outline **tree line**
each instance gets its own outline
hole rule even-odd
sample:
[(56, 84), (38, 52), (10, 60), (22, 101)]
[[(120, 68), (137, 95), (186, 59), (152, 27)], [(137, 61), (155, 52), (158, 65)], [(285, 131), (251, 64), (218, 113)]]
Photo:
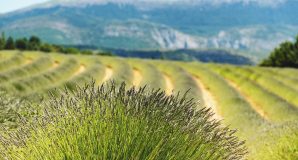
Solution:
[(111, 56), (113, 54), (109, 53), (101, 53), (103, 52), (95, 53), (90, 50), (80, 50), (76, 48), (72, 47), (65, 47), (61, 45), (58, 45), (46, 43), (42, 42), (42, 41), (39, 37), (35, 36), (32, 36), (28, 38), (19, 38), (14, 40), (13, 37), (9, 36), (10, 37), (6, 38), (5, 33), (2, 33), (0, 39), (0, 50), (14, 50), (16, 49), (24, 51), (26, 50), (29, 51), (34, 51), (51, 52), (55, 52), (69, 54), (82, 54), (89, 55), (96, 54), (103, 55), (107, 55)]
[(273, 52), (270, 55), (270, 56), (261, 62), (260, 66), (282, 67), (287, 67), (298, 68), (298, 35), (295, 42), (291, 42), (287, 41), (282, 43), (279, 47), (275, 48)]

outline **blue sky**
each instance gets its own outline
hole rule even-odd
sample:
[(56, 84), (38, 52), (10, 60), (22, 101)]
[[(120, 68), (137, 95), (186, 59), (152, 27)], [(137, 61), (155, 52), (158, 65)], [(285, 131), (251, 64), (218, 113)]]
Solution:
[(0, 0), (0, 13), (3, 13), (11, 11), (22, 8), (27, 7), (31, 5), (44, 2), (49, 1), (47, 0)]

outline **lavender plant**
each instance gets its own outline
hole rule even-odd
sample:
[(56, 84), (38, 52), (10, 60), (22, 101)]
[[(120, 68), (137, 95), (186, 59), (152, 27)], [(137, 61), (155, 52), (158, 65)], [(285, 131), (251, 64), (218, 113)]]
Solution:
[(208, 109), (198, 109), (198, 105), (191, 100), (187, 100), (186, 95), (166, 96), (164, 92), (159, 90), (147, 90), (146, 87), (137, 89), (136, 88), (126, 89), (125, 83), (119, 86), (112, 83), (107, 84), (97, 87), (93, 83), (82, 87), (77, 87), (77, 89), (71, 91), (67, 90), (58, 98), (53, 96), (50, 101), (42, 104), (43, 108), (43, 114), (38, 114), (31, 118), (26, 118), (21, 115), (19, 119), (22, 124), (16, 131), (10, 132), (4, 130), (0, 136), (1, 152), (0, 157), (4, 159), (30, 160), (41, 159), (73, 159), (77, 160), (106, 159), (146, 159), (150, 160), (157, 159), (173, 159), (228, 160), (245, 158), (247, 151), (243, 141), (234, 136), (235, 131), (221, 125), (219, 121), (211, 119), (213, 113)]
[(16, 113), (20, 113), (23, 108), (25, 107), (25, 103), (24, 100), (20, 99), (6, 93), (7, 92), (1, 91), (0, 92), (0, 126), (7, 128), (15, 128), (17, 125), (17, 121), (18, 117)]

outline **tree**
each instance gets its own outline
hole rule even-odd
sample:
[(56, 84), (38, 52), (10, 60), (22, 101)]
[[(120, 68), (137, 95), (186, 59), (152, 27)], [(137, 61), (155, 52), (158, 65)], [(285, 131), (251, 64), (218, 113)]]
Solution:
[(62, 50), (63, 52), (63, 47), (55, 44), (53, 44), (51, 45), (55, 53), (56, 52), (63, 53)]
[(92, 55), (94, 53), (90, 50), (84, 50), (80, 52), (82, 53), (80, 54), (87, 55)]
[(12, 37), (9, 37), (7, 40), (4, 48), (8, 50), (12, 50), (15, 49), (15, 45), (14, 41)]
[(5, 47), (6, 41), (5, 34), (3, 31), (2, 34), (0, 38), (0, 50), (3, 50)]
[(66, 48), (66, 50), (65, 48), (63, 53), (70, 54), (79, 54), (80, 52), (78, 49), (74, 48)]
[(41, 41), (39, 37), (35, 36), (31, 36), (29, 40), (29, 42), (28, 49), (31, 50), (39, 50), (41, 46)]
[(53, 47), (54, 46), (49, 45), (51, 44), (44, 43), (46, 44), (42, 44), (40, 48), (40, 51), (47, 52), (51, 52), (55, 51)]
[(23, 38), (21, 39), (17, 39), (15, 43), (16, 48), (22, 50), (26, 50), (28, 47), (28, 42), (27, 38)]
[(263, 60), (260, 65), (262, 66), (281, 67), (291, 67), (298, 68), (298, 37), (297, 35), (296, 42), (294, 43), (287, 41), (282, 43), (279, 47), (274, 49), (274, 50), (267, 59)]

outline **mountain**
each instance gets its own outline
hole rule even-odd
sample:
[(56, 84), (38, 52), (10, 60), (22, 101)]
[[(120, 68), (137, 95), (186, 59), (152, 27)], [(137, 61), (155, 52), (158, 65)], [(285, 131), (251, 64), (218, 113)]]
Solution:
[(244, 0), (215, 0), (211, 1), (203, 0), (190, 0), (182, 1), (174, 0), (168, 1), (164, 0), (158, 1), (141, 0), (137, 1), (129, 0), (57, 0), (5, 14), (0, 16), (0, 30), (15, 37), (20, 37), (33, 35), (37, 35), (47, 42), (70, 45), (90, 45), (105, 48), (136, 50), (165, 49), (223, 49), (234, 50), (241, 54), (248, 54), (254, 57), (265, 57), (276, 46), (281, 42), (285, 40), (293, 40), (298, 31), (298, 2), (289, 0), (279, 0), (275, 1), (271, 0), (262, 1)]

